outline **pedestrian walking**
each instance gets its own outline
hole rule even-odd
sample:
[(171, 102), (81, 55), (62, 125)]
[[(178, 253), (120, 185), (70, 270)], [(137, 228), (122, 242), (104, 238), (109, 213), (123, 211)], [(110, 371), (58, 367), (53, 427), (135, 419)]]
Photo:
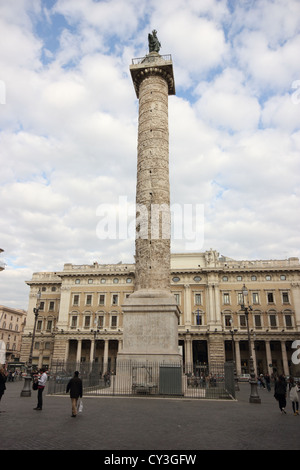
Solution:
[(108, 386), (109, 388), (111, 379), (110, 377), (110, 373), (108, 370), (104, 375), (104, 382), (105, 386)]
[(72, 408), (72, 417), (76, 417), (77, 415), (77, 407), (78, 399), (83, 397), (82, 396), (83, 392), (82, 387), (82, 381), (79, 377), (79, 372), (75, 370), (73, 378), (68, 382), (66, 392), (67, 393), (70, 391), (71, 404)]
[(299, 413), (299, 397), (298, 393), (299, 389), (298, 388), (298, 384), (296, 384), (293, 377), (290, 377), (289, 382), (289, 397), (292, 403), (292, 407), (293, 409), (294, 415), (298, 415)]
[(269, 374), (266, 373), (264, 376), (264, 378), (266, 385), (268, 391), (271, 391), (271, 385), (270, 381), (271, 382)]
[(5, 385), (7, 378), (7, 374), (4, 368), (2, 366), (0, 369), (0, 401), (6, 389), (6, 385)]
[(37, 401), (37, 407), (33, 409), (35, 410), (42, 410), (43, 404), (43, 392), (46, 385), (47, 379), (46, 369), (44, 368), (43, 367), (40, 371), (41, 374), (39, 378), (38, 379), (38, 386)]
[(287, 386), (284, 375), (280, 375), (276, 381), (275, 384), (275, 391), (274, 396), (277, 401), (278, 401), (279, 407), (282, 413), (282, 414), (286, 414), (286, 409), (285, 411), (286, 405), (286, 392)]
[(265, 386), (263, 374), (259, 374), (261, 375), (258, 377), (258, 379), (260, 387), (261, 388), (265, 389), (266, 388)]

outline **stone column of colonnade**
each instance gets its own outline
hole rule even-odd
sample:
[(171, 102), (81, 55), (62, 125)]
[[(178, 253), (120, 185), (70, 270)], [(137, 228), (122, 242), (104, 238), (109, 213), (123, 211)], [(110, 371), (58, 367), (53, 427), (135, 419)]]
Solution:
[[(107, 369), (109, 353), (109, 339), (105, 339), (104, 342), (104, 348), (103, 365), (103, 369), (106, 370)], [(78, 339), (77, 341), (76, 362), (76, 363), (80, 363), (81, 361), (82, 349), (82, 339)], [(93, 338), (91, 341), (90, 339), (90, 363), (92, 363), (94, 359), (95, 341)], [(67, 351), (69, 351), (69, 345), (67, 341), (66, 346), (66, 361), (68, 361), (68, 358)]]
[[(273, 373), (272, 356), (270, 344), (270, 340), (264, 340), (265, 345), (266, 355), (264, 359), (266, 363), (267, 369), (266, 367), (266, 372), (270, 375)], [(282, 372), (286, 375), (289, 375), (289, 364), (285, 341), (280, 341), (281, 349)], [(234, 337), (235, 353), (236, 365), (236, 369), (237, 375), (241, 374), (241, 362), (240, 345), (240, 341), (235, 338)], [(251, 339), (251, 350), (255, 369), (255, 373), (258, 374), (257, 367), (257, 360), (255, 346), (255, 342)]]

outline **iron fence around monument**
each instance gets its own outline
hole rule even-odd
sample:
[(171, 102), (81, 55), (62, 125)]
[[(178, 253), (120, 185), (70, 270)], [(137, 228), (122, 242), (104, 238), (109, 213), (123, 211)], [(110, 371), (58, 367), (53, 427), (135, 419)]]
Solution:
[(169, 397), (200, 399), (235, 399), (234, 368), (232, 362), (208, 364), (154, 363), (150, 362), (145, 363), (117, 361), (116, 370), (103, 373), (99, 365), (94, 363), (59, 362), (52, 364), (48, 388), (48, 394), (65, 394), (68, 382), (74, 376), (74, 371), (78, 370), (83, 383), (83, 396), (104, 396)]

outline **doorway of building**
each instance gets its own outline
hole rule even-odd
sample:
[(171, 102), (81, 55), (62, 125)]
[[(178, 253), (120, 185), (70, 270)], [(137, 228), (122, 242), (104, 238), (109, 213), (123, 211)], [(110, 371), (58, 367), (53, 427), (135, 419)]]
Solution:
[(207, 364), (208, 362), (208, 354), (207, 341), (205, 340), (193, 340), (193, 363), (196, 364)]

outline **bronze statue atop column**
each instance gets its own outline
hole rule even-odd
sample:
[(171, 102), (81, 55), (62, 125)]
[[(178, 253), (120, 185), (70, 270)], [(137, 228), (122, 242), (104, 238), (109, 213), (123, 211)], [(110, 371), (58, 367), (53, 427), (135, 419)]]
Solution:
[(149, 53), (153, 52), (157, 52), (158, 53), (161, 47), (161, 43), (159, 41), (157, 37), (157, 31), (153, 29), (152, 34), (150, 33), (149, 32), (148, 37)]

